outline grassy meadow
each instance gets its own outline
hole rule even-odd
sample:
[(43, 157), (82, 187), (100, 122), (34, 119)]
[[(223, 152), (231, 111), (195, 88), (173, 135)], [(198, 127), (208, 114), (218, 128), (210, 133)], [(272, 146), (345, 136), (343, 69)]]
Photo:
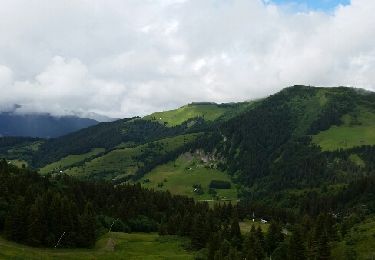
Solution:
[(351, 148), (356, 146), (367, 145), (375, 145), (375, 112), (369, 109), (363, 107), (359, 107), (354, 113), (347, 114), (342, 117), (343, 124), (339, 126), (332, 126), (327, 130), (321, 132), (313, 137), (313, 142), (317, 144), (321, 147), (323, 151), (331, 151), (339, 149), (346, 149)]
[(96, 148), (94, 149), (88, 153), (76, 155), (70, 155), (66, 157), (65, 157), (58, 161), (47, 165), (39, 170), (41, 172), (40, 173), (44, 174), (56, 171), (60, 169), (63, 169), (72, 165), (99, 154), (105, 151), (105, 149), (103, 148)]
[[(185, 195), (200, 200), (205, 200), (209, 201), (213, 200), (213, 196), (208, 193), (211, 180), (221, 180), (231, 182), (229, 175), (217, 169), (213, 169), (204, 164), (197, 155), (193, 155), (187, 153), (182, 155), (176, 160), (157, 167), (143, 177), (140, 181), (144, 187), (151, 188), (158, 190), (169, 190), (172, 194)], [(215, 189), (219, 200), (223, 201), (230, 200), (233, 202), (237, 202), (237, 190), (234, 184), (231, 183), (231, 189)], [(201, 196), (194, 191), (193, 184), (200, 184), (204, 192)]]

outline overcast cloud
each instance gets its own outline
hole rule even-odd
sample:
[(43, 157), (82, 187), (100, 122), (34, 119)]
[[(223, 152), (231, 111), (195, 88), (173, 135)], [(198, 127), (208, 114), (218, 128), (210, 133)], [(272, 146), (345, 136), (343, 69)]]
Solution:
[(348, 85), (374, 90), (375, 74), (375, 0), (352, 0), (351, 5), (341, 6), (330, 12), (314, 11), (297, 12), (289, 7), (276, 5), (259, 0), (109, 0), (58, 0), (0, 0), (0, 110), (15, 109), (14, 104), (19, 104), (18, 112), (48, 112), (58, 115), (95, 112), (113, 117), (123, 117), (146, 114), (155, 111), (174, 108), (192, 101), (206, 101), (225, 102), (247, 100), (269, 95), (289, 85), (300, 84), (326, 86)]

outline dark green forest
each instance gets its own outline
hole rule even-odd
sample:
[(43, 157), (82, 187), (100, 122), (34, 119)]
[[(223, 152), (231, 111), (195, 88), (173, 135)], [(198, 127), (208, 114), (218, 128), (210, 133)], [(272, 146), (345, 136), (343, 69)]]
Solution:
[[(220, 259), (226, 257), (230, 259), (263, 259), (271, 254), (273, 259), (328, 259), (330, 252), (329, 241), (339, 240), (341, 223), (330, 214), (322, 212), (315, 218), (306, 215), (301, 219), (293, 213), (277, 208), (245, 202), (238, 205), (224, 204), (210, 208), (207, 203), (199, 203), (190, 198), (172, 195), (168, 192), (160, 192), (144, 189), (139, 185), (124, 185), (114, 186), (110, 183), (81, 181), (64, 175), (57, 177), (42, 177), (35, 172), (10, 166), (3, 159), (0, 163), (1, 194), (0, 215), (0, 228), (7, 239), (38, 247), (43, 246), (51, 247), (56, 246), (60, 238), (59, 247), (92, 247), (100, 234), (107, 232), (113, 223), (112, 231), (133, 232), (157, 232), (161, 235), (177, 235), (189, 237), (191, 241), (190, 250), (199, 250), (206, 247), (205, 253), (208, 259)], [(269, 217), (272, 221), (269, 230), (265, 232), (253, 226), (248, 234), (240, 234), (239, 221), (248, 216), (251, 212)], [(288, 231), (293, 235), (287, 236)]]

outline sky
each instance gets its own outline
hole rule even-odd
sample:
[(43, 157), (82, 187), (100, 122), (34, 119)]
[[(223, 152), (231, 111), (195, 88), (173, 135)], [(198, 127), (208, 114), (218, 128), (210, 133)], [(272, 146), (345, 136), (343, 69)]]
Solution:
[(0, 110), (22, 113), (37, 112), (65, 115), (77, 114), (83, 116), (91, 116), (95, 113), (117, 118), (139, 115), (175, 108), (194, 101), (232, 102), (261, 98), (279, 91), (285, 87), (297, 84), (320, 86), (351, 86), (374, 90), (375, 74), (375, 0), (330, 1), (244, 0), (103, 0), (0, 0)]
[(350, 4), (350, 0), (264, 0), (265, 3), (272, 3), (286, 6), (293, 7), (295, 11), (296, 10), (301, 11), (307, 11), (312, 10), (317, 11), (331, 11), (335, 9), (338, 5), (348, 5)]

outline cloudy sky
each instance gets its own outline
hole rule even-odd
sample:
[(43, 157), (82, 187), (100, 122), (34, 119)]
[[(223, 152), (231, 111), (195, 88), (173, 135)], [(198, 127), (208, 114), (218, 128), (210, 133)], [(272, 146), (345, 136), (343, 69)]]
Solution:
[(61, 0), (0, 0), (0, 110), (7, 111), (19, 104), (18, 112), (48, 112), (56, 115), (98, 113), (113, 117), (126, 117), (174, 108), (192, 101), (206, 101), (225, 102), (247, 100), (269, 95), (287, 86), (297, 84), (328, 86), (348, 85), (375, 90), (375, 0), (307, 0), (303, 1), (271, 0)]

